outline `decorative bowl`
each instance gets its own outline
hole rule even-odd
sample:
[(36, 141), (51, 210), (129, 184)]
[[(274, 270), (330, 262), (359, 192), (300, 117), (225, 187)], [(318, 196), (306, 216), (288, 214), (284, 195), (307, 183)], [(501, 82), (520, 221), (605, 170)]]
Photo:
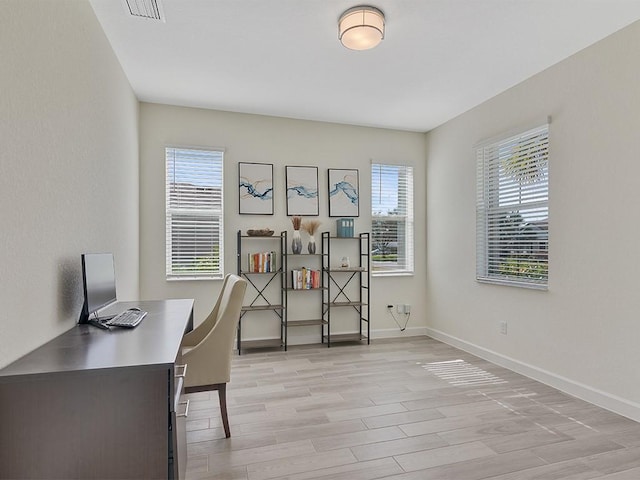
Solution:
[(274, 230), (268, 229), (250, 229), (246, 232), (248, 236), (262, 237), (266, 237), (271, 236), (274, 234)]

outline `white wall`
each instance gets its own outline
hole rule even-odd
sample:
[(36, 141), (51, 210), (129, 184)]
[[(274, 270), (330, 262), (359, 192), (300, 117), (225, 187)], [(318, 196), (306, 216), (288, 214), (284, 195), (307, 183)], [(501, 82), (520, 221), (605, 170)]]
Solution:
[(88, 2), (80, 1), (53, 2), (46, 0), (2, 0), (0, 4), (0, 135), (2, 142), (0, 155), (0, 368), (73, 326), (79, 317), (82, 301), (80, 254), (86, 251), (111, 251), (115, 253), (119, 297), (134, 298), (138, 295), (138, 186), (137, 139), (138, 103)]
[[(285, 165), (319, 166), (320, 214), (317, 218), (323, 222), (321, 230), (335, 230), (335, 218), (328, 218), (327, 193), (327, 168), (358, 168), (360, 175), (360, 215), (356, 223), (356, 232), (370, 231), (370, 161), (407, 164), (415, 167), (416, 234), (417, 246), (416, 262), (417, 274), (411, 277), (377, 278), (372, 283), (372, 329), (377, 330), (376, 335), (399, 335), (399, 330), (386, 313), (386, 303), (413, 303), (412, 317), (409, 326), (425, 333), (424, 298), (425, 270), (425, 196), (422, 180), (425, 176), (425, 147), (423, 134), (225, 112), (142, 103), (140, 113), (141, 181), (141, 293), (144, 298), (194, 297), (196, 323), (202, 321), (215, 301), (221, 281), (165, 281), (165, 236), (164, 149), (165, 145), (225, 147), (225, 263), (227, 272), (236, 272), (236, 231), (254, 227), (268, 226), (277, 231), (292, 230), (290, 221), (286, 215), (285, 188)], [(275, 216), (238, 215), (238, 162), (274, 163)], [(248, 338), (261, 338), (267, 334), (254, 325), (245, 330)], [(297, 329), (290, 334), (319, 339), (318, 335), (306, 329)]]
[[(640, 61), (636, 50), (640, 42), (640, 23), (636, 23), (543, 72), (429, 133), (427, 184), (428, 250), (427, 307), (430, 332), (434, 335), (602, 405), (640, 420), (640, 294), (640, 258), (638, 217), (640, 164)], [(550, 275), (548, 292), (482, 284), (475, 282), (475, 144), (481, 140), (543, 119), (549, 114), (552, 118), (550, 129)], [(500, 321), (508, 321), (508, 335), (499, 334)]]

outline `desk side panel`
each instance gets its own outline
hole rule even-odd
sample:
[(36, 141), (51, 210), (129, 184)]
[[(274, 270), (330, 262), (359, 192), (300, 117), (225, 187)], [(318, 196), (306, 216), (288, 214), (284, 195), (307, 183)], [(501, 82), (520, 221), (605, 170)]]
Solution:
[[(167, 448), (168, 440), (167, 389), (168, 369), (128, 368), (70, 374), (24, 376), (18, 379), (4, 379), (0, 385), (0, 478), (77, 478), (92, 479), (139, 478), (167, 478)], [(114, 406), (120, 401), (124, 402), (122, 408)]]

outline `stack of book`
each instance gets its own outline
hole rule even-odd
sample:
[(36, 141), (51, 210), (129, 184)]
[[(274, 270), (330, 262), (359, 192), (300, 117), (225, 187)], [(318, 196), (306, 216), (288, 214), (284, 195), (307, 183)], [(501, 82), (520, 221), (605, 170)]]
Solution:
[(318, 270), (307, 269), (306, 267), (302, 267), (301, 269), (297, 270), (292, 270), (292, 288), (296, 290), (303, 289), (315, 289), (320, 288), (320, 284), (321, 272)]
[(256, 273), (271, 273), (277, 271), (276, 260), (277, 253), (272, 251), (273, 252), (249, 253), (248, 256), (248, 271)]

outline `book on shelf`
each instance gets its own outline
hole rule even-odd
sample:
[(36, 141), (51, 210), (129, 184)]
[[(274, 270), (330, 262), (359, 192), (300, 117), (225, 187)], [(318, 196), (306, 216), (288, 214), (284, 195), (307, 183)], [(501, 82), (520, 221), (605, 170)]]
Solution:
[(292, 281), (291, 285), (294, 290), (311, 289), (315, 289), (320, 288), (320, 270), (315, 270), (309, 269), (305, 267), (300, 268), (302, 269), (295, 269), (291, 271), (292, 277)]
[(277, 261), (276, 263), (277, 256), (276, 252), (272, 251), (273, 252), (248, 253), (248, 271), (255, 273), (272, 273), (277, 272)]

